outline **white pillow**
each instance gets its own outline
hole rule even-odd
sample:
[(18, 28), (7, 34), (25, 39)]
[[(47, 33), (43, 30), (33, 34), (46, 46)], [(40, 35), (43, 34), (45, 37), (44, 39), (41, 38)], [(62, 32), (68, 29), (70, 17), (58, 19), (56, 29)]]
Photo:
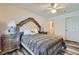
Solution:
[(25, 36), (26, 35), (33, 35), (38, 33), (38, 30), (36, 29), (32, 31), (29, 29), (24, 27), (20, 27), (20, 32), (23, 32)]
[(24, 35), (29, 35), (33, 33), (30, 31), (30, 30), (23, 27), (21, 27), (20, 30), (20, 32), (24, 32)]

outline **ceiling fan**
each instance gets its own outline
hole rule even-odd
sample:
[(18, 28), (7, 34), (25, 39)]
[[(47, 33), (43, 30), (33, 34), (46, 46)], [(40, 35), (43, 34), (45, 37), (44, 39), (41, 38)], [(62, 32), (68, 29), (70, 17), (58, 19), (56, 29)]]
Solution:
[(48, 8), (53, 14), (57, 12), (57, 10), (65, 8), (64, 7), (64, 5), (60, 3), (50, 3), (50, 6)]

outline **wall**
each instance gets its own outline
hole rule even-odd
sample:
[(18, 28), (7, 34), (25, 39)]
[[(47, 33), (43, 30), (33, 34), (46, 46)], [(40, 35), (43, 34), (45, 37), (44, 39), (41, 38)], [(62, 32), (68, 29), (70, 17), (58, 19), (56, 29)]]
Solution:
[(8, 20), (12, 19), (16, 21), (16, 23), (21, 22), (19, 21), (29, 18), (27, 17), (32, 17), (37, 21), (41, 24), (39, 25), (43, 25), (45, 23), (44, 18), (39, 15), (34, 13), (20, 8), (15, 6), (13, 6), (9, 4), (0, 4), (0, 31), (5, 31), (6, 29), (6, 25), (8, 21)]
[[(59, 15), (59, 16), (55, 16), (56, 17), (50, 18), (51, 20), (54, 19), (56, 23), (56, 32), (58, 35), (61, 35), (61, 36), (65, 37), (65, 20), (68, 20), (69, 17), (70, 17), (71, 21), (67, 23), (70, 23), (72, 21), (73, 23), (75, 25), (76, 23), (79, 25), (79, 11), (75, 11), (70, 13), (66, 13), (67, 14)], [(73, 26), (73, 25), (67, 27), (70, 27), (71, 29), (68, 29), (68, 32), (69, 32), (68, 35), (69, 35), (68, 38), (70, 40), (79, 42), (79, 38), (78, 35), (79, 35), (79, 32), (77, 31), (77, 32), (75, 32), (76, 31), (76, 29), (74, 28), (75, 31), (74, 32), (72, 32), (72, 29), (71, 26)], [(69, 36), (71, 36), (73, 39), (70, 39)], [(72, 34), (69, 34), (70, 32), (69, 31), (71, 31), (72, 32)], [(77, 28), (77, 30), (79, 30), (79, 27)], [(72, 21), (72, 18), (74, 21)], [(77, 26), (74, 26), (77, 27)], [(73, 18), (72, 17), (73, 17)], [(75, 22), (74, 22), (75, 21)]]

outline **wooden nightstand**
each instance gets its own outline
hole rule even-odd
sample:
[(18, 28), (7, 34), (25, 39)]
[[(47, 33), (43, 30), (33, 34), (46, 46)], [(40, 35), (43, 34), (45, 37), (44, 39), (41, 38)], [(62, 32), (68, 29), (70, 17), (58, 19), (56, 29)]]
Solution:
[(3, 41), (3, 51), (2, 49), (1, 54), (3, 54), (13, 51), (17, 49), (19, 49), (19, 34), (14, 34), (16, 35), (5, 35), (5, 39)]

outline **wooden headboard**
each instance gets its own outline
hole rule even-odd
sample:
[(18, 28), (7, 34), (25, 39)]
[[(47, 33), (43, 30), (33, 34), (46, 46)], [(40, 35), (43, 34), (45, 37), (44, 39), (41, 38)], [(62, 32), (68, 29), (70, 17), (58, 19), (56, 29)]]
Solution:
[(36, 24), (39, 29), (39, 32), (41, 32), (41, 26), (39, 24), (34, 18), (30, 17), (18, 23), (17, 26), (18, 28), (29, 22), (34, 22), (32, 23)]

